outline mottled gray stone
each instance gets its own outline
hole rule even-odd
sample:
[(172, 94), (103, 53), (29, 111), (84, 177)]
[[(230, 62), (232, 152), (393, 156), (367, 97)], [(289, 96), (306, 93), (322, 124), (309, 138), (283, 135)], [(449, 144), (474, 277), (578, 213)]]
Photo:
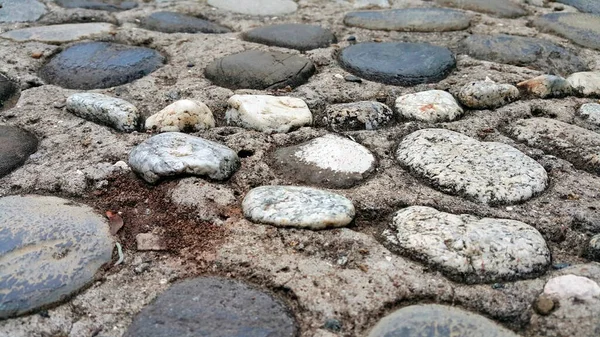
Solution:
[(128, 10), (137, 7), (138, 5), (135, 1), (123, 0), (56, 0), (56, 3), (61, 6), (67, 8), (80, 8), (96, 10), (117, 11)]
[(566, 49), (547, 40), (535, 38), (500, 34), (494, 35), (470, 35), (461, 42), (461, 47), (469, 55), (475, 58), (500, 63), (531, 67), (549, 73), (567, 75), (575, 72), (588, 70), (589, 69), (576, 54)]
[(199, 277), (174, 284), (155, 299), (153, 303), (143, 309), (133, 320), (124, 337), (164, 337), (168, 336), (187, 337), (205, 336), (216, 337), (264, 337), (268, 336), (287, 337), (297, 336), (298, 331), (295, 320), (287, 307), (267, 293), (239, 281), (215, 277)]
[(224, 180), (230, 177), (240, 166), (240, 162), (236, 153), (229, 148), (218, 143), (181, 133), (173, 132), (168, 132), (151, 137), (133, 149), (129, 156), (129, 164), (133, 170), (149, 183), (156, 183), (160, 178), (188, 174), (203, 176), (218, 180)]
[(587, 257), (592, 260), (600, 262), (600, 234), (596, 234), (589, 241), (586, 253), (587, 253)]
[(141, 26), (147, 29), (167, 33), (228, 33), (232, 31), (230, 29), (204, 19), (191, 16), (175, 12), (164, 12), (156, 12), (141, 21)]
[(455, 120), (460, 117), (463, 113), (462, 109), (451, 94), (447, 92), (439, 90), (430, 90), (401, 96), (396, 99), (395, 104), (396, 109), (403, 118), (428, 122), (434, 123), (438, 122), (451, 121)]
[(566, 80), (571, 87), (574, 93), (581, 96), (600, 97), (600, 72), (579, 72), (570, 75)]
[(441, 272), (446, 276), (458, 282), (477, 283), (511, 281), (539, 276), (547, 270), (551, 263), (551, 255), (544, 239), (536, 229), (522, 222), (505, 219), (481, 218), (466, 214), (457, 215), (441, 212), (431, 207), (411, 206), (397, 212), (390, 227), (383, 232), (383, 236), (393, 249), (404, 255), (411, 257)]
[(520, 5), (510, 0), (492, 0), (494, 1), (486, 0), (435, 0), (437, 4), (457, 8), (489, 14), (503, 18), (515, 18), (526, 15), (527, 13)]
[(507, 84), (498, 84), (490, 80), (478, 81), (468, 83), (463, 86), (458, 94), (458, 98), (464, 106), (474, 109), (492, 109), (500, 107), (510, 103), (518, 99), (520, 95), (519, 91), (515, 86)]
[(347, 138), (335, 135), (325, 135), (305, 143), (276, 150), (274, 154), (274, 165), (284, 176), (299, 182), (334, 188), (349, 188), (364, 180), (374, 169), (376, 165), (375, 157), (367, 148)]
[(307, 82), (310, 77), (315, 73), (316, 69), (314, 65), (310, 60), (298, 55), (276, 52), (268, 52), (256, 50), (248, 50), (240, 53), (229, 55), (214, 61), (205, 68), (205, 76), (217, 85), (232, 89), (242, 89), (240, 88), (267, 90), (282, 88), (288, 86), (295, 87)]
[(576, 167), (583, 170), (600, 175), (600, 134), (577, 126), (552, 119), (544, 118), (530, 118), (532, 119), (520, 120), (512, 123), (507, 130), (512, 137), (521, 142), (525, 143), (529, 146), (541, 149), (549, 153), (570, 161)]
[(471, 337), (519, 337), (515, 333), (500, 326), (494, 322), (482, 316), (462, 310), (458, 308), (433, 304), (417, 305), (405, 307), (396, 311), (381, 319), (377, 325), (369, 333), (368, 337), (446, 337), (450, 336)]
[(419, 84), (437, 82), (449, 75), (456, 65), (456, 61), (451, 51), (446, 48), (424, 43), (376, 43), (372, 42), (353, 45), (342, 50), (339, 55), (339, 62), (342, 67), (355, 75), (369, 80), (386, 84), (408, 86)]
[(18, 84), (2, 74), (0, 74), (0, 109), (3, 108), (6, 103), (11, 101), (18, 94), (19, 88)]
[(515, 148), (505, 144), (493, 142), (480, 142), (472, 138), (453, 131), (441, 129), (423, 129), (410, 134), (402, 140), (396, 152), (396, 156), (400, 163), (413, 173), (423, 178), (435, 187), (445, 192), (463, 196), (476, 202), (491, 204), (508, 204), (524, 201), (540, 193), (546, 188), (548, 181), (547, 173), (541, 165)]
[(120, 131), (129, 132), (135, 131), (140, 121), (140, 114), (137, 108), (132, 104), (122, 99), (116, 98), (101, 94), (93, 93), (77, 93), (68, 97), (66, 103), (66, 110), (77, 116), (90, 121), (108, 126)]
[(33, 153), (37, 150), (38, 142), (35, 136), (29, 132), (16, 127), (0, 125), (0, 178), (8, 174), (23, 164), (29, 157)]
[(344, 24), (353, 27), (358, 27), (375, 30), (402, 31), (433, 32), (453, 31), (467, 29), (470, 24), (470, 17), (464, 12), (455, 10), (439, 8), (410, 8), (406, 9), (401, 9), (351, 12), (346, 14), (344, 18)]
[(376, 130), (388, 124), (393, 119), (393, 111), (386, 105), (382, 103), (374, 101), (359, 101), (357, 102), (336, 104), (330, 105), (326, 108), (324, 121), (332, 130), (337, 131), (368, 130)]
[(517, 84), (517, 87), (523, 95), (539, 98), (557, 98), (570, 95), (573, 91), (573, 89), (569, 83), (562, 77), (551, 75), (542, 75), (532, 79), (521, 82)]
[(290, 0), (208, 0), (208, 4), (217, 8), (237, 13), (261, 16), (272, 16), (289, 14), (295, 12), (299, 6), (294, 1)]
[(576, 8), (582, 12), (588, 13), (599, 14), (600, 14), (600, 3), (596, 0), (556, 0), (557, 2), (565, 4)]
[(76, 204), (70, 201), (54, 197), (53, 196), (8, 196), (0, 199), (0, 319), (19, 315), (63, 301), (91, 283), (100, 267), (111, 260), (113, 244), (108, 225), (103, 217), (97, 214), (89, 207)]
[(262, 186), (251, 190), (244, 198), (242, 205), (244, 216), (254, 222), (268, 224), (280, 227), (292, 227), (312, 229), (321, 229), (346, 226), (352, 221), (355, 215), (355, 210), (352, 202), (343, 196), (326, 191), (307, 187), (287, 186)]
[(591, 14), (577, 13), (552, 13), (536, 17), (533, 21), (534, 24), (540, 31), (553, 33), (566, 38), (579, 45), (590, 48), (600, 50), (600, 16)]
[(0, 3), (0, 22), (7, 22), (11, 23), (16, 22), (28, 22), (37, 20), (48, 11), (46, 8), (39, 0), (2, 0)]
[(90, 39), (94, 37), (114, 31), (115, 27), (111, 24), (107, 23), (78, 23), (74, 24), (65, 24), (25, 28), (6, 32), (0, 35), (0, 37), (16, 41), (36, 41), (56, 44), (84, 39)]
[(328, 47), (333, 43), (337, 42), (335, 35), (329, 30), (316, 25), (298, 24), (276, 24), (256, 28), (242, 34), (242, 38), (247, 41), (263, 44), (271, 46), (275, 46), (305, 51), (320, 48), (324, 48)]
[(580, 117), (588, 121), (588, 122), (597, 126), (600, 126), (600, 104), (596, 103), (586, 103), (581, 106), (578, 111)]

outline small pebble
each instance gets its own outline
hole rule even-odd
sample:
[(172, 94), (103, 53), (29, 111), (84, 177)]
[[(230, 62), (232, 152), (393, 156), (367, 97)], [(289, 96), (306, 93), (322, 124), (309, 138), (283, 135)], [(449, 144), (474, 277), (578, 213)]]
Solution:
[(534, 308), (537, 313), (544, 316), (550, 314), (554, 308), (555, 304), (552, 298), (546, 294), (541, 294), (536, 300), (534, 304)]
[(351, 75), (347, 75), (343, 78), (347, 81), (350, 82), (362, 83), (362, 79), (361, 79), (358, 77)]

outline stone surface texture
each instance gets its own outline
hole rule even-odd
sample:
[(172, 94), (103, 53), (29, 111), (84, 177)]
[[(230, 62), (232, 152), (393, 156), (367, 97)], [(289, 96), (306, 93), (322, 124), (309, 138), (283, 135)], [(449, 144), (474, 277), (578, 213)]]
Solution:
[(94, 10), (117, 11), (127, 10), (132, 9), (139, 5), (134, 1), (128, 0), (56, 0), (56, 3), (61, 6), (67, 8), (81, 8)]
[(396, 99), (395, 106), (400, 116), (406, 119), (422, 121), (435, 123), (455, 120), (460, 117), (463, 113), (462, 109), (451, 94), (447, 92), (439, 90), (430, 90), (401, 96)]
[(525, 10), (515, 2), (508, 0), (496, 0), (492, 1), (484, 0), (435, 0), (437, 4), (467, 10), (484, 13), (503, 18), (515, 18), (523, 16), (527, 14)]
[(228, 33), (232, 31), (230, 29), (204, 19), (175, 12), (162, 11), (153, 13), (146, 18), (141, 23), (142, 27), (152, 30), (167, 33)]
[(364, 28), (376, 30), (430, 32), (437, 32), (463, 30), (469, 27), (470, 23), (470, 17), (464, 12), (455, 10), (439, 8), (410, 8), (404, 9), (350, 12), (344, 18), (344, 22), (347, 26)]
[(247, 41), (268, 45), (305, 51), (320, 48), (325, 48), (338, 41), (335, 35), (330, 31), (319, 26), (303, 24), (276, 24), (255, 28), (242, 34), (242, 38)]
[(600, 72), (578, 72), (571, 75), (567, 77), (566, 81), (572, 88), (575, 93), (583, 96), (600, 97)]
[(33, 27), (13, 30), (0, 34), (0, 37), (20, 42), (27, 41), (38, 41), (48, 43), (62, 43), (92, 38), (103, 35), (107, 35), (115, 30), (115, 26), (109, 23), (78, 23), (74, 24), (66, 24), (38, 27)]
[(9, 23), (22, 22), (29, 22), (38, 20), (42, 16), (46, 14), (47, 10), (43, 3), (37, 0), (2, 0), (0, 10), (0, 23), (5, 22)]
[(530, 96), (540, 98), (558, 98), (566, 96), (572, 93), (573, 90), (570, 84), (563, 78), (559, 76), (549, 75), (542, 75), (537, 77), (520, 82), (516, 85), (520, 92), (526, 96)]
[(38, 141), (33, 134), (25, 130), (15, 127), (4, 125), (0, 125), (0, 177), (3, 177), (22, 165), (29, 157), (33, 153), (38, 149)]
[(589, 301), (595, 298), (600, 300), (600, 286), (595, 282), (588, 278), (569, 274), (567, 275), (555, 277), (549, 280), (544, 287), (544, 294), (563, 300), (572, 300)]
[(586, 47), (596, 49), (600, 49), (600, 16), (582, 13), (552, 13), (537, 17), (532, 21), (536, 27), (543, 32), (553, 33), (568, 39), (577, 44)]
[(295, 12), (299, 6), (294, 1), (290, 0), (208, 0), (208, 4), (217, 8), (224, 10), (242, 14), (262, 16), (272, 16), (289, 14)]
[(161, 132), (198, 131), (214, 127), (215, 123), (212, 111), (202, 102), (190, 100), (180, 100), (169, 105), (157, 113), (147, 118), (145, 122), (145, 126), (146, 130), (155, 130)]
[(329, 105), (326, 109), (324, 120), (327, 125), (334, 131), (367, 130), (376, 130), (382, 128), (392, 120), (393, 116), (393, 111), (386, 105), (382, 103), (374, 101), (359, 101), (359, 102), (335, 104)]
[(600, 104), (596, 103), (586, 103), (581, 106), (578, 111), (580, 117), (584, 119), (590, 123), (597, 126), (600, 126)]
[(128, 132), (132, 132), (136, 130), (140, 121), (140, 114), (137, 108), (132, 104), (122, 99), (116, 98), (101, 94), (91, 93), (78, 93), (69, 96), (66, 102), (66, 109), (75, 115), (84, 119), (97, 123), (109, 126), (119, 131)]
[(9, 102), (17, 96), (19, 90), (19, 86), (16, 82), (2, 74), (0, 74), (0, 110), (5, 106), (7, 106)]
[(520, 97), (520, 92), (515, 86), (508, 84), (499, 84), (487, 79), (486, 81), (477, 81), (465, 84), (458, 94), (458, 98), (464, 106), (474, 109), (492, 109), (500, 107), (510, 103), (516, 100)]
[(254, 95), (235, 95), (228, 99), (228, 109), (226, 113), (227, 124), (235, 125), (250, 129), (269, 133), (276, 132), (287, 132), (293, 129), (312, 124), (312, 114), (305, 102), (301, 99), (284, 96)]

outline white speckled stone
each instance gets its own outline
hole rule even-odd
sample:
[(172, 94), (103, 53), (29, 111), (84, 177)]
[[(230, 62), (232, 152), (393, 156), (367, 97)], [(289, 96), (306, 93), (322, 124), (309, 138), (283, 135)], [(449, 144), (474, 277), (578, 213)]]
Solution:
[(214, 127), (215, 121), (212, 112), (204, 103), (190, 100), (179, 100), (169, 105), (157, 113), (147, 118), (145, 124), (146, 130), (156, 130), (160, 132), (174, 132), (190, 130), (193, 131), (198, 131)]
[(280, 227), (292, 227), (312, 229), (321, 229), (346, 226), (354, 219), (355, 211), (352, 202), (343, 196), (326, 191), (307, 187), (287, 186), (262, 186), (251, 190), (244, 198), (242, 205), (244, 216), (254, 222), (268, 224)]
[(1, 34), (0, 37), (16, 41), (36, 41), (48, 43), (61, 43), (85, 39), (89, 39), (102, 34), (107, 34), (117, 28), (113, 25), (108, 23), (78, 23), (76, 24), (65, 24), (34, 27), (12, 30)]
[(120, 131), (129, 132), (135, 131), (140, 119), (140, 115), (138, 109), (132, 104), (124, 100), (97, 93), (79, 93), (69, 96), (66, 102), (66, 110), (77, 116), (93, 122), (106, 125)]
[(451, 94), (447, 92), (439, 90), (431, 90), (410, 94), (404, 95), (397, 98), (395, 103), (396, 109), (401, 116), (407, 119), (436, 123), (437, 122), (452, 121), (460, 117), (463, 113), (462, 109)]
[(579, 115), (584, 119), (593, 124), (597, 126), (600, 126), (600, 104), (596, 103), (586, 103), (581, 106), (579, 110)]
[(561, 97), (566, 96), (572, 93), (572, 87), (565, 79), (559, 76), (549, 75), (543, 75), (518, 83), (517, 86), (523, 93), (535, 97), (540, 98)]
[(156, 183), (160, 178), (185, 174), (204, 176), (218, 180), (224, 180), (230, 177), (239, 167), (240, 163), (237, 154), (228, 147), (215, 142), (177, 132), (169, 132), (153, 136), (134, 148), (129, 155), (129, 166), (147, 182)]
[(507, 84), (498, 84), (488, 79), (485, 81), (477, 81), (469, 83), (462, 87), (458, 95), (460, 102), (467, 107), (475, 109), (491, 109), (501, 107), (518, 99), (520, 95), (519, 91), (515, 86)]
[(474, 283), (507, 281), (534, 277), (545, 272), (551, 263), (551, 255), (544, 239), (536, 229), (522, 222), (505, 219), (481, 218), (466, 214), (457, 215), (441, 212), (433, 208), (421, 206), (412, 206), (396, 212), (391, 227), (383, 232), (384, 238), (402, 254), (416, 259), (442, 272), (448, 277), (461, 282)]
[(374, 101), (360, 101), (348, 103), (334, 104), (327, 107), (325, 121), (333, 131), (368, 130), (375, 130), (384, 126), (392, 120), (393, 116), (392, 110), (386, 105), (382, 103)]
[(232, 12), (250, 15), (267, 16), (271, 16), (289, 14), (295, 12), (298, 6), (294, 1), (288, 0), (208, 0), (208, 5)]
[(453, 131), (441, 129), (425, 129), (414, 132), (403, 139), (399, 145), (396, 156), (400, 163), (413, 173), (425, 179), (433, 186), (445, 192), (462, 196), (481, 203), (494, 204), (503, 204), (520, 202), (528, 199), (543, 191), (547, 187), (548, 177), (543, 167), (534, 160), (513, 147), (505, 144), (493, 142), (480, 142), (472, 138)]
[(544, 293), (552, 297), (565, 300), (572, 299), (577, 299), (583, 301), (588, 301), (594, 298), (600, 299), (600, 286), (595, 282), (588, 278), (570, 274), (556, 277), (549, 280), (544, 287)]
[(228, 101), (229, 108), (226, 113), (227, 123), (233, 125), (264, 132), (277, 132), (284, 133), (296, 128), (312, 124), (312, 114), (306, 104), (302, 99), (283, 96), (255, 95), (234, 95)]
[(567, 81), (572, 87), (575, 92), (580, 95), (587, 96), (600, 96), (600, 72), (578, 72), (571, 75), (567, 77)]

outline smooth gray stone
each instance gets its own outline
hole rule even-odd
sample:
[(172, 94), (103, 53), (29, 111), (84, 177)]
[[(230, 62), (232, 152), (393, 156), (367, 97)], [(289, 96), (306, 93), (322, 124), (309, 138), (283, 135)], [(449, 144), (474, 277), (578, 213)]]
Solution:
[(6, 22), (10, 23), (17, 22), (26, 22), (37, 21), (42, 15), (46, 14), (47, 10), (43, 4), (37, 0), (2, 0), (0, 3), (2, 5), (0, 8), (0, 22)]
[(510, 0), (435, 0), (437, 4), (445, 6), (484, 13), (503, 18), (516, 18), (529, 14), (520, 5)]
[(375, 30), (430, 32), (437, 32), (463, 30), (469, 27), (470, 23), (470, 17), (464, 12), (450, 9), (438, 8), (410, 8), (406, 9), (401, 9), (370, 11), (349, 12), (344, 18), (344, 24), (353, 27), (358, 27)]
[(67, 8), (80, 8), (96, 10), (117, 11), (128, 10), (137, 7), (138, 5), (135, 1), (119, 0), (56, 0), (56, 3), (61, 6)]
[(34, 135), (29, 132), (16, 127), (4, 125), (0, 125), (0, 178), (8, 174), (23, 164), (29, 157), (33, 153), (37, 151), (38, 141)]
[(392, 85), (411, 86), (419, 84), (437, 82), (449, 75), (456, 65), (456, 60), (451, 51), (446, 48), (423, 43), (397, 43), (393, 42), (383, 43), (370, 42), (353, 45), (342, 50), (339, 56), (339, 63), (343, 68), (357, 76), (373, 81)]
[(298, 6), (295, 1), (289, 0), (208, 0), (208, 4), (211, 6), (232, 12), (250, 15), (265, 16), (273, 16), (291, 14), (297, 10)]
[(13, 100), (18, 94), (19, 88), (18, 84), (2, 74), (0, 74), (0, 110), (8, 102)]
[(217, 277), (199, 277), (174, 284), (147, 306), (136, 316), (123, 337), (195, 337), (199, 336), (214, 337), (293, 337), (298, 335), (298, 329), (294, 318), (289, 309), (270, 295), (240, 281)]
[(536, 17), (533, 21), (534, 25), (541, 31), (555, 34), (566, 38), (579, 45), (590, 48), (600, 50), (600, 16), (591, 14), (577, 13), (552, 13)]
[(109, 227), (105, 219), (87, 206), (77, 204), (71, 201), (54, 197), (28, 195), (30, 196), (12, 196), (0, 198), (0, 319), (21, 315), (37, 309), (62, 302), (93, 282), (100, 267), (111, 260), (114, 243), (109, 232)]
[(122, 99), (116, 98), (101, 94), (93, 93), (79, 93), (69, 96), (66, 102), (66, 109), (75, 115), (84, 119), (97, 123), (109, 126), (117, 130), (125, 132), (133, 132), (138, 128), (141, 118), (138, 109), (132, 104)]
[(12, 30), (1, 34), (0, 37), (20, 42), (25, 41), (36, 41), (57, 44), (84, 39), (89, 39), (103, 34), (107, 35), (117, 27), (108, 23), (76, 23), (74, 24), (64, 24), (45, 26), (34, 27)]
[(556, 0), (556, 2), (562, 3), (576, 8), (580, 11), (582, 12), (596, 14), (600, 14), (600, 2), (597, 0)]
[(133, 149), (129, 156), (129, 164), (133, 170), (149, 183), (155, 183), (161, 178), (187, 174), (203, 176), (218, 180), (224, 180), (230, 177), (240, 166), (240, 162), (236, 152), (221, 144), (198, 137), (176, 132), (168, 132), (151, 137)]
[(393, 118), (393, 111), (386, 105), (382, 103), (374, 101), (358, 101), (358, 102), (334, 104), (327, 107), (325, 113), (325, 122), (333, 131), (374, 130), (379, 129), (388, 124)]
[(141, 26), (147, 29), (167, 33), (214, 33), (218, 34), (231, 32), (230, 29), (204, 19), (174, 12), (168, 12), (156, 12), (142, 20)]
[(315, 25), (299, 24), (276, 24), (256, 28), (242, 34), (242, 38), (247, 41), (263, 44), (271, 46), (275, 46), (305, 51), (320, 48), (324, 48), (329, 47), (332, 43), (336, 43), (337, 39), (331, 31)]
[(589, 69), (578, 56), (574, 53), (547, 40), (534, 38), (499, 34), (497, 35), (471, 35), (461, 42), (461, 48), (469, 55), (475, 58), (500, 63), (531, 67), (548, 73), (566, 75), (576, 72), (585, 71)]

